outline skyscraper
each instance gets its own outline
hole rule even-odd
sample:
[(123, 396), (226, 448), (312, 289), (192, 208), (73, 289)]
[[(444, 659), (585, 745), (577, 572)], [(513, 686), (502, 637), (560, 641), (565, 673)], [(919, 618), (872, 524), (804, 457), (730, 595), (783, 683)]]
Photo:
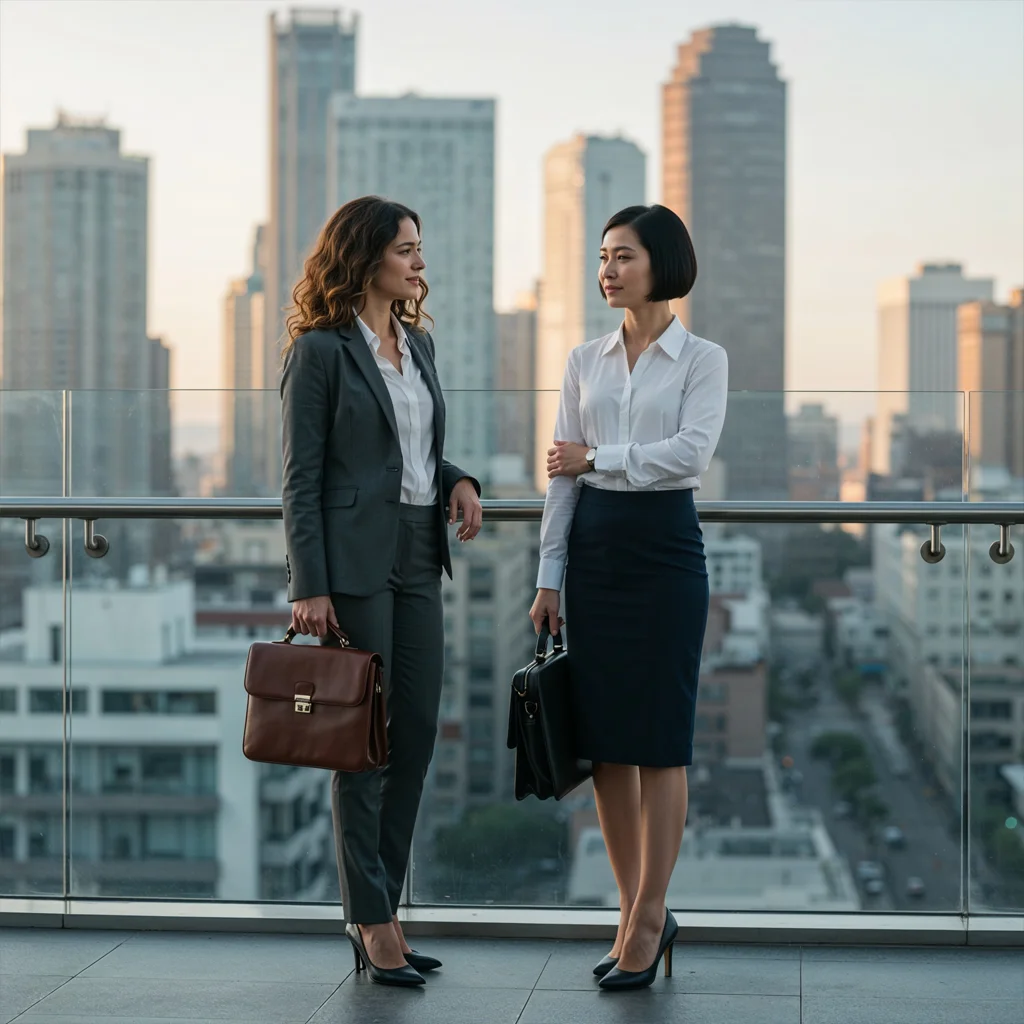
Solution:
[(958, 309), (958, 390), (968, 394), (968, 446), (972, 467), (978, 466), (1004, 469), (1015, 477), (1024, 479), (1024, 289), (1013, 290), (1009, 303), (1005, 305), (987, 301), (970, 302)]
[(248, 277), (232, 280), (224, 301), (222, 424), (221, 450), (225, 459), (225, 486), (228, 493), (241, 496), (261, 496), (275, 494), (279, 483), (270, 474), (275, 460), (270, 457), (279, 424), (279, 398), (266, 379), (265, 346), (265, 226), (257, 226), (253, 245), (252, 268)]
[(438, 99), (410, 95), (396, 98), (360, 97), (338, 93), (333, 98), (329, 122), (327, 156), (327, 201), (331, 210), (356, 197), (374, 193), (406, 204), (420, 215), (429, 294), (425, 308), (436, 320), (437, 369), (447, 396), (446, 455), (474, 473), (486, 475), (486, 461), (494, 452), (494, 408), (489, 391), (494, 383), (493, 252), (494, 240), (494, 138), (495, 102), (490, 99)]
[(569, 352), (579, 344), (615, 331), (623, 320), (621, 311), (610, 309), (600, 293), (597, 278), (602, 231), (609, 217), (620, 209), (645, 203), (646, 156), (635, 144), (625, 139), (579, 134), (549, 150), (545, 158), (544, 259), (538, 316), (538, 337), (536, 366), (537, 410), (535, 480), (538, 491), (547, 491), (546, 453), (552, 442), (558, 397)]
[[(966, 279), (960, 263), (927, 263), (919, 265), (916, 276), (890, 279), (878, 286), (879, 322), (879, 387), (872, 467), (877, 473), (889, 473), (891, 469), (893, 435), (908, 430), (919, 436), (962, 431), (962, 397), (957, 394), (957, 308), (963, 303), (992, 299), (994, 282), (990, 278)], [(894, 430), (895, 417), (901, 418)]]
[(534, 394), (537, 333), (537, 291), (530, 291), (519, 296), (514, 309), (496, 314), (496, 371), (495, 380), (497, 453), (504, 457), (521, 457), (522, 464), (518, 471), (523, 481), (533, 481), (535, 449), (535, 398)]
[(759, 39), (755, 27), (723, 25), (700, 30), (678, 48), (678, 59), (670, 80), (662, 88), (662, 201), (684, 220), (693, 238), (700, 271), (690, 297), (674, 305), (686, 328), (725, 347), (730, 357), (730, 407), (716, 456), (727, 464), (730, 498), (783, 499), (787, 496), (786, 430), (782, 393), (784, 386), (786, 255), (786, 87), (771, 59), (769, 44)]
[(327, 151), (327, 128), (330, 98), (335, 92), (352, 93), (355, 87), (356, 40), (358, 16), (335, 9), (292, 9), (286, 19), (276, 14), (269, 15), (270, 65), (270, 218), (267, 231), (266, 333), (266, 386), (277, 386), (279, 344), (284, 332), (284, 307), (291, 303), (291, 292), (301, 272), (307, 251), (314, 242), (328, 212)]
[[(169, 354), (161, 342), (147, 336), (148, 159), (120, 152), (120, 132), (99, 121), (76, 120), (60, 113), (53, 129), (29, 129), (25, 153), (4, 155), (4, 308), (3, 378), (6, 389), (74, 390), (69, 402), (69, 467), (71, 491), (76, 494), (135, 495), (166, 493), (169, 487), (168, 395), (146, 390), (168, 387)], [(30, 460), (49, 467), (40, 478), (53, 479), (51, 462), (60, 467), (60, 448), (31, 432), (15, 446), (33, 455)], [(158, 480), (153, 477), (154, 458), (159, 462)], [(158, 440), (168, 451), (153, 451)]]

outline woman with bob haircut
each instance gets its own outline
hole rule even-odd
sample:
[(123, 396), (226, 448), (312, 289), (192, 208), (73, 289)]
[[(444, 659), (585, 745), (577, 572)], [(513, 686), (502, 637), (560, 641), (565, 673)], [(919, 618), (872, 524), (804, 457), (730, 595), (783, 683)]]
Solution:
[(679, 852), (687, 809), (687, 766), (691, 764), (698, 673), (710, 597), (702, 536), (693, 498), (720, 438), (725, 416), (728, 368), (724, 349), (689, 332), (670, 311), (670, 301), (688, 295), (697, 277), (697, 261), (686, 226), (672, 210), (658, 205), (629, 207), (612, 216), (603, 230), (598, 281), (608, 306), (625, 311), (622, 325), (614, 333), (579, 345), (569, 355), (547, 467), (549, 479), (541, 531), (538, 595), (529, 614), (538, 633), (546, 620), (552, 633), (561, 627), (560, 594), (564, 578), (567, 615), (571, 620), (569, 671), (574, 696), (578, 757), (591, 761), (598, 816), (620, 897), (620, 920), (612, 952), (593, 969), (603, 989), (634, 989), (652, 984), (663, 955), (668, 976), (678, 925), (666, 905), (667, 888)]
[(326, 640), (342, 626), (354, 647), (381, 653), (384, 665), (388, 758), (384, 769), (355, 773), (333, 772), (331, 790), (335, 840), (347, 935), (354, 949), (356, 971), (365, 967), (374, 983), (397, 985), (422, 985), (422, 972), (442, 966), (439, 961), (409, 949), (396, 916), (425, 775), (434, 747), (443, 675), (444, 645), (441, 572), (451, 573), (447, 528), (462, 514), (457, 539), (470, 541), (480, 530), (482, 514), (478, 482), (443, 458), (445, 406), (436, 372), (434, 339), (421, 325), (426, 291), (418, 214), (400, 204), (370, 195), (345, 204), (328, 219), (294, 289), (281, 387), (283, 407), (283, 509), (293, 629)]

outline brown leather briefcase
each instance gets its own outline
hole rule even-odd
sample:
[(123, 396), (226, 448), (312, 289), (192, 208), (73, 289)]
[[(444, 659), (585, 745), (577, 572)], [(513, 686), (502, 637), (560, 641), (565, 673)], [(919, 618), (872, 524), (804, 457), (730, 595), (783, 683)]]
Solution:
[(248, 656), (243, 684), (248, 695), (243, 740), (243, 755), (255, 761), (356, 772), (384, 766), (387, 759), (386, 720), (383, 686), (383, 667), (381, 655), (351, 648), (345, 635), (335, 630), (339, 645), (291, 645), (295, 632), (291, 627), (282, 641), (252, 643)]

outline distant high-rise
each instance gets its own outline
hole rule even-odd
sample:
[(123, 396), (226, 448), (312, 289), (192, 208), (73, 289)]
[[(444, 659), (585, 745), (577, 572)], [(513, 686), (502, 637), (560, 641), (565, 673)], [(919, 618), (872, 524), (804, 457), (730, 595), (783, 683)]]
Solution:
[(278, 423), (278, 396), (266, 379), (265, 350), (265, 226), (256, 228), (250, 275), (230, 282), (224, 302), (222, 429), (221, 451), (225, 460), (225, 488), (227, 493), (242, 496), (262, 496), (275, 494), (280, 481), (271, 478), (271, 468), (276, 460), (270, 458)]
[(267, 232), (266, 330), (267, 387), (274, 387), (277, 380), (279, 344), (285, 331), (283, 308), (291, 303), (291, 292), (302, 271), (304, 260), (328, 214), (327, 129), (330, 99), (335, 92), (352, 93), (355, 88), (356, 36), (359, 16), (334, 9), (291, 9), (286, 19), (276, 14), (269, 15), (270, 64), (270, 216)]
[(730, 409), (716, 455), (727, 464), (730, 498), (784, 499), (787, 491), (784, 404), (786, 256), (786, 86), (771, 59), (769, 43), (760, 40), (754, 27), (726, 25), (701, 29), (678, 48), (678, 61), (662, 91), (662, 201), (684, 220), (693, 238), (700, 272), (690, 297), (673, 305), (689, 331), (725, 346), (730, 358)]
[(569, 352), (579, 344), (615, 331), (622, 322), (622, 311), (609, 308), (600, 293), (597, 279), (602, 230), (609, 217), (622, 208), (645, 203), (646, 156), (635, 144), (625, 139), (579, 134), (549, 150), (545, 158), (544, 258), (538, 317), (538, 334), (536, 367), (537, 409), (535, 482), (541, 493), (547, 488), (546, 453), (552, 442), (559, 393)]
[(520, 456), (522, 460), (521, 474), (524, 481), (533, 481), (535, 449), (535, 406), (534, 395), (537, 334), (537, 291), (520, 295), (514, 309), (496, 314), (496, 415), (497, 453), (502, 456)]
[(1007, 305), (987, 301), (971, 302), (958, 309), (958, 390), (968, 393), (968, 449), (972, 466), (1005, 469), (1016, 478), (1024, 478), (1024, 289), (1014, 289)]
[[(147, 336), (148, 159), (120, 152), (120, 132), (99, 121), (76, 120), (60, 113), (54, 128), (28, 130), (26, 152), (4, 155), (3, 251), (4, 283), (3, 326), (3, 378), (6, 389), (73, 391), (69, 401), (69, 483), (74, 493), (128, 496), (169, 491), (169, 452), (153, 451), (152, 444), (169, 445), (168, 394), (147, 393), (147, 389), (168, 387), (169, 355), (162, 343)], [(60, 480), (60, 448), (32, 433), (16, 445), (46, 480)]]
[[(963, 398), (955, 393), (958, 385), (957, 352), (957, 308), (964, 303), (992, 298), (994, 284), (992, 278), (967, 279), (959, 263), (927, 263), (919, 266), (916, 276), (891, 279), (882, 283), (878, 291), (879, 321), (878, 398), (872, 467), (877, 474), (891, 472), (893, 437), (903, 429), (918, 435), (962, 431)], [(901, 425), (894, 429), (894, 418), (901, 417)]]
[(486, 476), (486, 461), (494, 452), (494, 409), (489, 391), (494, 383), (493, 254), (494, 242), (494, 146), (495, 102), (490, 99), (445, 99), (408, 96), (389, 98), (336, 94), (332, 101), (327, 150), (327, 199), (331, 210), (358, 196), (377, 194), (409, 206), (420, 215), (429, 294), (425, 307), (437, 323), (435, 335), (438, 373), (443, 387), (449, 392), (446, 455), (466, 468)]
[(837, 417), (827, 414), (821, 403), (804, 403), (788, 421), (789, 497), (795, 501), (816, 501), (839, 500), (839, 424)]

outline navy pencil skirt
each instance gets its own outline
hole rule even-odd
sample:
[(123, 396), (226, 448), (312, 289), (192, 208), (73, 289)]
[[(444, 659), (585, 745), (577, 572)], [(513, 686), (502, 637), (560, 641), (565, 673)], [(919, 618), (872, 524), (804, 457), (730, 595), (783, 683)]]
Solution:
[(691, 490), (612, 492), (583, 484), (568, 541), (565, 612), (571, 683), (575, 700), (578, 756), (591, 761), (655, 767), (691, 765), (699, 667), (709, 605), (709, 590), (701, 528)]

